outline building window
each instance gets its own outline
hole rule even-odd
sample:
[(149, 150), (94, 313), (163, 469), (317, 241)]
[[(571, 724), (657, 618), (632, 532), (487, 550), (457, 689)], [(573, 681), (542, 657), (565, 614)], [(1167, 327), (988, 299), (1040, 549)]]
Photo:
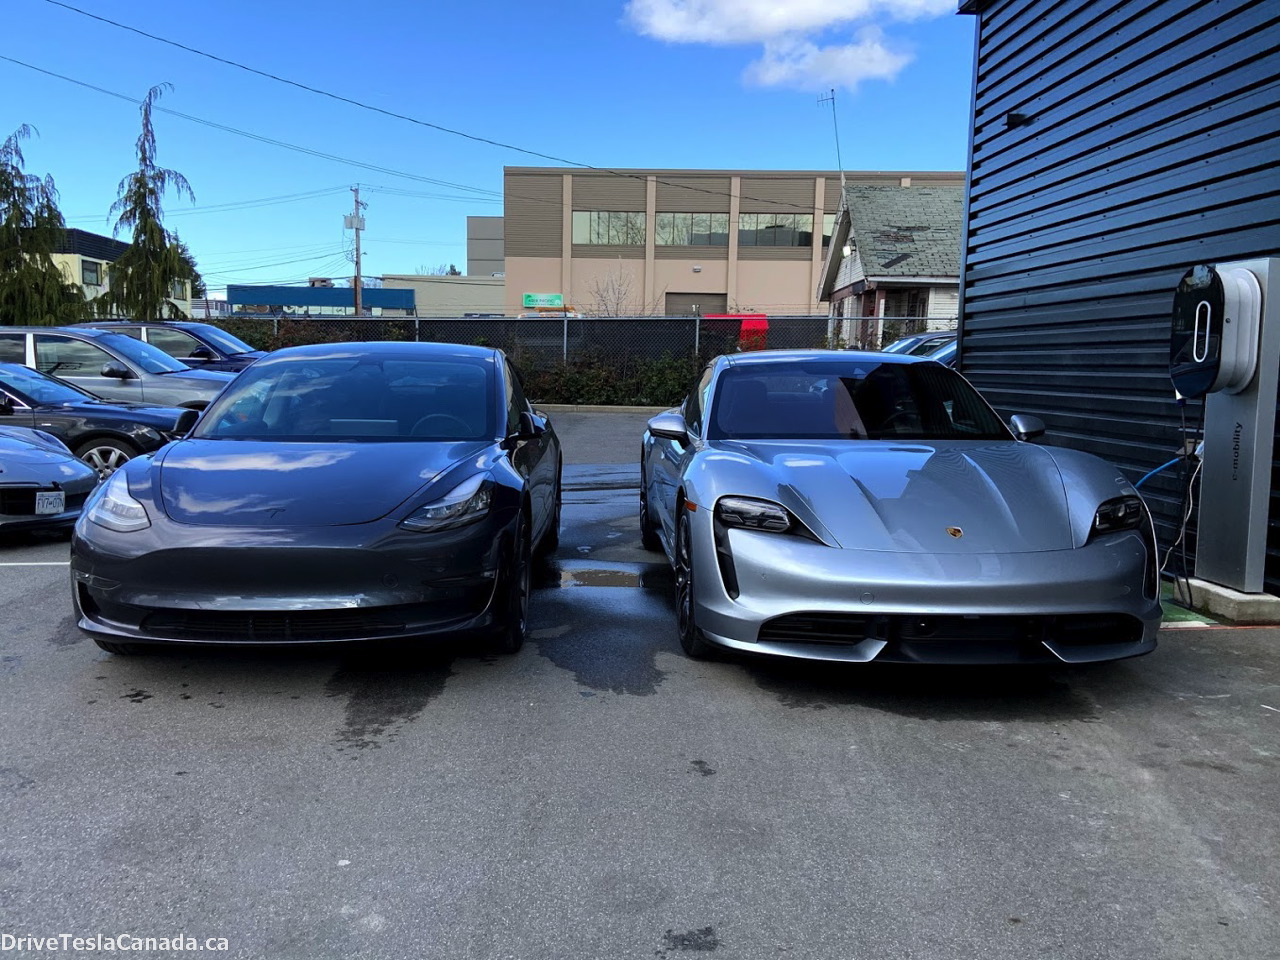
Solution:
[(170, 291), (170, 299), (177, 300), (183, 300), (187, 299), (187, 293), (186, 282), (179, 279), (171, 280)]
[(590, 245), (643, 246), (646, 239), (645, 218), (644, 212), (574, 211), (572, 215), (573, 233), (573, 244)]
[(822, 244), (825, 249), (830, 245), (836, 219), (836, 214), (825, 214), (823, 218), (823, 231)]
[(884, 300), (884, 316), (890, 318), (923, 318), (928, 316), (928, 288), (911, 288), (907, 289), (886, 290)]
[(807, 247), (812, 245), (812, 215), (801, 214), (749, 213), (741, 213), (739, 217), (739, 246)]
[(102, 281), (102, 264), (94, 261), (82, 260), (82, 284), (86, 286), (91, 286), (96, 287), (101, 285)]
[(657, 213), (655, 227), (655, 241), (657, 245), (726, 247), (728, 243), (729, 215), (725, 213)]

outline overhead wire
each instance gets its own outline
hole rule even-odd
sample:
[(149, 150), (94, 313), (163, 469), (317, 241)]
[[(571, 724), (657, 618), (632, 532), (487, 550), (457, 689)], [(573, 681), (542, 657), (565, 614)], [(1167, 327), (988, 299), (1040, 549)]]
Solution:
[[(165, 45), (319, 96), (449, 135), (557, 163), (624, 178), (646, 181), (650, 175), (601, 167), (457, 129), (385, 108), (269, 72), (99, 15), (59, 0), (43, 0), (49, 4)], [(654, 178), (657, 182), (672, 187), (710, 195), (731, 197), (732, 193)], [(813, 206), (741, 195), (740, 199), (771, 203), (812, 213)]]

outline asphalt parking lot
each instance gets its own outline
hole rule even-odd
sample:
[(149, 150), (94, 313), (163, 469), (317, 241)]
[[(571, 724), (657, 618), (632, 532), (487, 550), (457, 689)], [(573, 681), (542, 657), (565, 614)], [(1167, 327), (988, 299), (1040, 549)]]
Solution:
[(666, 563), (640, 548), (635, 516), (640, 414), (556, 414), (567, 454), (565, 528), (559, 552), (539, 571), (530, 644), (515, 658), (387, 651), (175, 652), (128, 658), (106, 656), (74, 629), (68, 597), (65, 538), (18, 538), (0, 544), (0, 933), (226, 937), (235, 958), (676, 958), (714, 952), (716, 958), (982, 958), (1277, 958), (1280, 946), (1280, 630), (1169, 628), (1152, 656), (1099, 668), (1048, 670), (838, 668), (748, 661), (692, 662), (678, 652)]

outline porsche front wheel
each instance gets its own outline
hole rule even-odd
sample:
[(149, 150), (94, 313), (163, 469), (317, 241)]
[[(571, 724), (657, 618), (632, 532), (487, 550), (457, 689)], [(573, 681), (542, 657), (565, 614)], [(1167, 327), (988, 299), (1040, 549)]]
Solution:
[(696, 624), (691, 524), (684, 506), (680, 504), (680, 513), (677, 525), (675, 552), (675, 579), (677, 618), (680, 644), (685, 653), (692, 659), (707, 659), (713, 655), (714, 649), (704, 637)]

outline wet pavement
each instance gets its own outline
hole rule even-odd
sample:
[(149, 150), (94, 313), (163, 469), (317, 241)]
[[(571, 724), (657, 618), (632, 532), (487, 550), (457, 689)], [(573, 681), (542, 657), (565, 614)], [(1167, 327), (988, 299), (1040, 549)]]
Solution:
[[(0, 542), (0, 933), (228, 937), (231, 956), (276, 958), (765, 958), (1278, 958), (1280, 939), (1280, 630), (1186, 628), (1167, 631), (1155, 655), (1110, 666), (1065, 670), (917, 669), (684, 659), (676, 642), (668, 565), (640, 548), (635, 520), (637, 469), (621, 456), (592, 465), (575, 456), (568, 467), (562, 547), (538, 572), (530, 644), (515, 658), (400, 651), (168, 652), (138, 659), (106, 656), (73, 629), (67, 597), (64, 539)], [(570, 418), (561, 433), (582, 438)]]

